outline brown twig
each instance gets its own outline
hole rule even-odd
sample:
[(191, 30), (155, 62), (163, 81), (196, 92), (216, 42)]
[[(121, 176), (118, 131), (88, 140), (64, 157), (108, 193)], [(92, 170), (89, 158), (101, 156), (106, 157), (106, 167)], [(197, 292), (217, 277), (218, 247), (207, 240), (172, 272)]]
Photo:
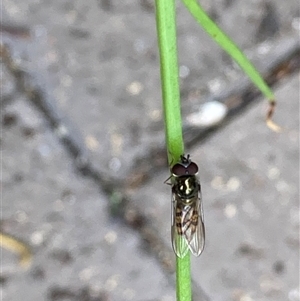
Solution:
[(278, 133), (282, 132), (282, 128), (273, 121), (272, 118), (274, 114), (275, 111), (276, 101), (274, 100), (269, 103), (269, 106), (266, 117), (266, 123), (269, 128), (273, 131)]

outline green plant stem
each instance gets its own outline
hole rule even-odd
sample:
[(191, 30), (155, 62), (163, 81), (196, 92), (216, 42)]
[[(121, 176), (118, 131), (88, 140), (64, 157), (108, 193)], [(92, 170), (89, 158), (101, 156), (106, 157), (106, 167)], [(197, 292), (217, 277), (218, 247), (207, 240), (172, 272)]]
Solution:
[(176, 281), (177, 297), (177, 301), (191, 301), (192, 299), (191, 281), (190, 260), (190, 252), (188, 252), (186, 256), (184, 258), (180, 258), (176, 257)]
[[(184, 152), (184, 147), (182, 133), (182, 124), (181, 119), (179, 82), (178, 69), (177, 48), (176, 37), (176, 25), (175, 0), (156, 0), (156, 16), (158, 43), (160, 55), (160, 62), (163, 104), (165, 125), (166, 141), (168, 152), (169, 165), (173, 164), (178, 161), (180, 157)], [(191, 287), (190, 264), (190, 253), (185, 258), (181, 259), (176, 256), (176, 283), (177, 301), (191, 301)]]
[(274, 95), (272, 91), (268, 86), (259, 73), (253, 65), (233, 41), (218, 27), (206, 13), (196, 0), (182, 0), (182, 1), (194, 18), (213, 39), (234, 59), (240, 66), (258, 88), (271, 103), (274, 103), (275, 101)]
[(177, 45), (176, 40), (176, 24), (175, 5), (174, 0), (156, 0), (156, 18), (158, 42), (160, 55), (160, 67), (161, 73), (162, 93), (164, 113), (165, 126), (166, 142), (168, 150), (169, 163), (173, 164), (178, 161), (184, 150), (182, 134), (182, 129), (180, 105), (180, 95), (178, 75)]

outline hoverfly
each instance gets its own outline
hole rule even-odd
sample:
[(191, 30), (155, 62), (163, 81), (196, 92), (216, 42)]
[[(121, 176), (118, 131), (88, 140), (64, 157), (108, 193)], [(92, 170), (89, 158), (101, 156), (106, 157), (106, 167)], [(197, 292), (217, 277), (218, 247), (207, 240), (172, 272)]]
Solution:
[(172, 187), (172, 226), (171, 228), (172, 244), (175, 254), (182, 259), (187, 253), (189, 249), (193, 255), (198, 256), (201, 254), (204, 248), (205, 238), (205, 234), (200, 182), (196, 176), (198, 172), (198, 168), (197, 164), (191, 161), (189, 155), (186, 157), (182, 155), (179, 162), (174, 165), (171, 169)]

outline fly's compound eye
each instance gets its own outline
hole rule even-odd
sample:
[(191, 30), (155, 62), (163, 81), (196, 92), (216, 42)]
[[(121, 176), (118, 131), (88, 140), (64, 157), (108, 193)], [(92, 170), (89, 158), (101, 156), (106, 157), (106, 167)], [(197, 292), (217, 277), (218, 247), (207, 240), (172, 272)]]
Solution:
[(181, 164), (176, 164), (172, 167), (171, 171), (173, 175), (178, 176), (176, 177), (187, 175), (193, 175), (197, 174), (198, 170), (198, 165), (193, 162), (192, 161), (189, 165), (185, 166)]
[(180, 164), (175, 164), (172, 168), (171, 170), (172, 174), (179, 177), (180, 176), (186, 175), (187, 174), (187, 170), (186, 167)]
[(192, 162), (186, 167), (187, 172), (189, 175), (193, 175), (197, 174), (198, 170), (198, 167), (196, 163)]

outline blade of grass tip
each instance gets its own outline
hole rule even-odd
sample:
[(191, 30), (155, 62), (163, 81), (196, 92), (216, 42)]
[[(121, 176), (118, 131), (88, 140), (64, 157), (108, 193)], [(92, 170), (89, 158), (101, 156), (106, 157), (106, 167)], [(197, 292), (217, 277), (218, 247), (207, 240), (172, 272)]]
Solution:
[[(156, 18), (158, 42), (160, 57), (160, 64), (163, 102), (165, 126), (166, 138), (168, 153), (169, 165), (173, 164), (178, 161), (180, 157), (184, 152), (184, 147), (182, 133), (182, 127), (180, 107), (180, 94), (179, 87), (178, 64), (177, 54), (176, 31), (176, 23), (175, 0), (156, 0)], [(190, 256), (189, 254), (183, 259), (176, 257), (176, 292), (178, 301), (191, 301), (191, 287), (190, 264)]]
[(253, 65), (247, 58), (234, 42), (222, 31), (206, 13), (196, 0), (182, 0), (185, 5), (195, 19), (212, 38), (233, 58), (240, 66), (250, 78), (253, 82), (270, 101), (274, 103), (274, 94), (265, 82)]
[(249, 77), (256, 86), (270, 102), (270, 108), (267, 114), (267, 125), (273, 130), (277, 131), (281, 128), (271, 120), (274, 110), (276, 101), (273, 93), (262, 77), (251, 62), (247, 58), (234, 42), (222, 31), (206, 13), (200, 5), (196, 0), (181, 0), (187, 8), (195, 19), (212, 38), (234, 59)]

